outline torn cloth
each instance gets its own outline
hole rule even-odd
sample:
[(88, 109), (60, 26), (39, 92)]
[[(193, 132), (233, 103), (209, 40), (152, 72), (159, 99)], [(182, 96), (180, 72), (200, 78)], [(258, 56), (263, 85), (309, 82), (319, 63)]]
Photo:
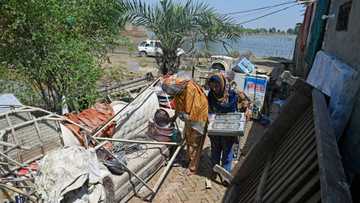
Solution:
[(102, 184), (102, 177), (106, 176), (104, 167), (98, 160), (94, 149), (87, 150), (81, 147), (69, 147), (51, 152), (42, 159), (38, 173), (35, 179), (36, 190), (45, 202), (57, 203), (64, 202), (75, 202), (79, 203), (86, 202), (103, 202), (105, 199), (105, 189)]

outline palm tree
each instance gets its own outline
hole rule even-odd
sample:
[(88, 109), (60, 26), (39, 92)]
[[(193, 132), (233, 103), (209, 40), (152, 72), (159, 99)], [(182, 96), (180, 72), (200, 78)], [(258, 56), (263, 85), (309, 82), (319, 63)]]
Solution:
[(234, 24), (231, 18), (216, 13), (214, 9), (210, 7), (206, 3), (190, 0), (180, 3), (175, 3), (171, 0), (160, 0), (160, 3), (156, 5), (151, 5), (139, 0), (129, 0), (124, 2), (126, 13), (125, 18), (134, 25), (143, 26), (154, 33), (157, 39), (161, 41), (161, 49), (163, 50), (163, 54), (157, 57), (157, 62), (163, 74), (170, 72), (176, 72), (180, 64), (179, 56), (177, 56), (177, 49), (183, 46), (186, 41), (192, 41), (193, 49), (196, 41), (204, 41), (207, 46), (210, 41), (221, 41), (226, 38), (234, 39), (240, 37), (240, 27)]

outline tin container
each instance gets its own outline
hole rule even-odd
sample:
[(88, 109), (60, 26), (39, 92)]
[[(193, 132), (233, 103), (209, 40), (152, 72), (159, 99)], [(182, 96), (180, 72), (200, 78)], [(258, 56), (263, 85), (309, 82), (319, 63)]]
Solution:
[(208, 129), (208, 134), (211, 136), (243, 136), (245, 123), (246, 121), (244, 113), (228, 113), (226, 114), (216, 114), (214, 120), (210, 121)]

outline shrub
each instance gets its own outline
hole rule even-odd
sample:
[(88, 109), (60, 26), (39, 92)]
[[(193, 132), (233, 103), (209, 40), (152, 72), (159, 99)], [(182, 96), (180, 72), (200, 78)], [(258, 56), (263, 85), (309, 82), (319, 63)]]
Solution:
[(65, 101), (72, 110), (78, 111), (89, 106), (96, 100), (96, 82), (101, 73), (100, 65), (105, 56), (107, 46), (113, 42), (114, 38), (119, 32), (119, 26), (124, 24), (119, 20), (123, 10), (121, 5), (115, 0), (92, 0), (74, 1), (40, 0), (25, 1), (17, 0), (3, 0), (0, 5), (0, 30), (2, 34), (0, 38), (0, 63), (13, 68), (24, 76), (23, 81), (29, 82), (41, 97), (45, 104), (47, 109), (60, 112), (62, 104), (62, 97), (65, 96)]

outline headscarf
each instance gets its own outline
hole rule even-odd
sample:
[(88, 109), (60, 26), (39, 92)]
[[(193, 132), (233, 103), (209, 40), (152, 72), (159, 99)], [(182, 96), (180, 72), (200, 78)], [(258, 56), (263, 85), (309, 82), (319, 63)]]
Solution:
[(162, 85), (161, 86), (164, 92), (169, 95), (171, 96), (175, 96), (183, 92), (188, 82), (188, 80), (180, 78), (178, 78), (174, 75), (167, 77), (162, 81)]
[(217, 99), (220, 99), (224, 97), (226, 92), (226, 81), (225, 77), (221, 74), (215, 74), (210, 77), (208, 82), (210, 83), (214, 83), (218, 86), (220, 86), (220, 91), (219, 93), (213, 92), (213, 93)]

